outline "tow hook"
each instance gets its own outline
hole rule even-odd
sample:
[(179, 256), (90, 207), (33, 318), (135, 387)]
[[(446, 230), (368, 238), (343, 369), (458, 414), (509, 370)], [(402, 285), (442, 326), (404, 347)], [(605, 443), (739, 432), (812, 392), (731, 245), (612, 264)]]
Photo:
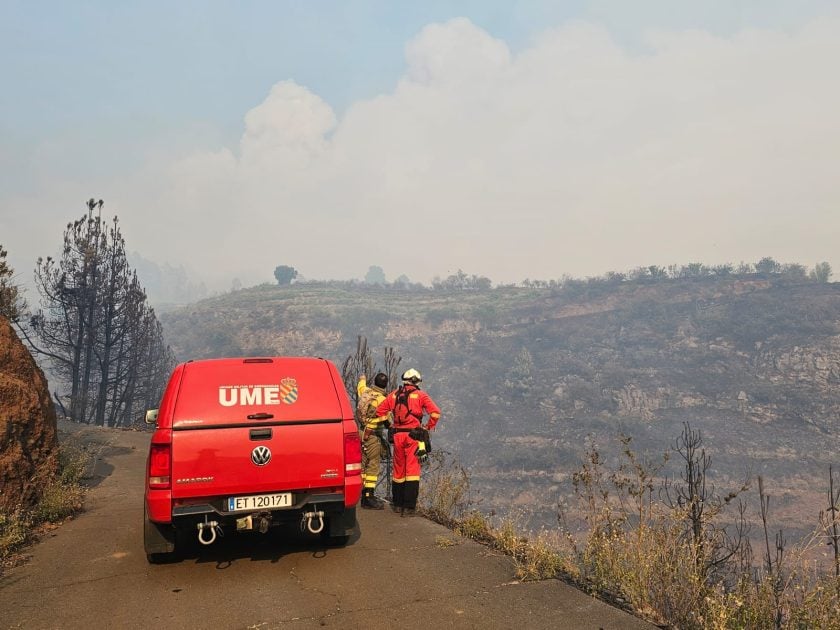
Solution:
[[(205, 522), (201, 523), (197, 523), (198, 537), (199, 542), (204, 545), (210, 545), (215, 541), (217, 536), (223, 536), (224, 534), (221, 527), (217, 521), (208, 521), (206, 516), (205, 518)], [(209, 530), (209, 539), (205, 539), (205, 535), (204, 532)]]
[(320, 510), (302, 513), (301, 530), (305, 529), (314, 534), (320, 533), (324, 527), (324, 512)]
[(268, 532), (271, 521), (271, 513), (262, 513), (257, 516), (259, 516), (258, 525), (258, 529), (259, 533), (264, 534)]
[(262, 513), (250, 514), (236, 520), (236, 525), (237, 531), (248, 531), (256, 529), (262, 534), (267, 533), (272, 521), (271, 513), (267, 512), (260, 512)]

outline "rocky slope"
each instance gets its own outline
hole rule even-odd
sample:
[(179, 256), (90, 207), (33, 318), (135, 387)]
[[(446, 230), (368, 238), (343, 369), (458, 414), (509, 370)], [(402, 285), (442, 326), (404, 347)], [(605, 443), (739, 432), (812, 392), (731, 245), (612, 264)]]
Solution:
[(57, 437), (55, 412), (45, 377), (26, 348), (18, 338), (8, 320), (0, 316), (0, 512), (9, 512), (20, 506), (26, 507), (33, 505), (40, 495), (48, 479), (55, 474), (57, 466)]
[(539, 514), (538, 522), (553, 522), (554, 505), (569, 492), (568, 476), (577, 466), (587, 440), (593, 439), (608, 453), (616, 452), (619, 432), (633, 436), (634, 448), (654, 454), (670, 448), (685, 421), (700, 429), (713, 459), (712, 476), (720, 486), (736, 485), (743, 477), (761, 474), (774, 495), (775, 518), (790, 527), (813, 521), (821, 507), (828, 463), (840, 464), (835, 444), (840, 418), (840, 284), (792, 283), (775, 277), (749, 276), (732, 278), (702, 278), (639, 283), (582, 283), (559, 289), (504, 288), (486, 291), (399, 291), (358, 287), (261, 286), (208, 300), (164, 316), (165, 332), (180, 359), (245, 354), (314, 354), (340, 362), (355, 348), (356, 335), (365, 335), (374, 349), (393, 345), (406, 366), (418, 367), (426, 376), (426, 388), (445, 410), (436, 444), (454, 452), (469, 466), (487, 507), (501, 509), (520, 504)]

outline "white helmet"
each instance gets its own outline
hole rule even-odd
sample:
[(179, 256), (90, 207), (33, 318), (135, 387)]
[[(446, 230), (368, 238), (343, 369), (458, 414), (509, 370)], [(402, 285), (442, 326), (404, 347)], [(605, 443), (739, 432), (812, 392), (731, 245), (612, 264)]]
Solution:
[(422, 376), (417, 370), (412, 368), (406, 371), (402, 374), (402, 381), (407, 382), (411, 382), (412, 384), (416, 384), (422, 381)]

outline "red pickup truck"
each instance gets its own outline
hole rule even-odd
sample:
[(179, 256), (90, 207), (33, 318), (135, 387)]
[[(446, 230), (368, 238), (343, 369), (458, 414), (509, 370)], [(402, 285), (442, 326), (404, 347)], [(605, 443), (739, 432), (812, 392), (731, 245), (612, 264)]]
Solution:
[(212, 544), (219, 535), (231, 531), (267, 531), (274, 525), (294, 521), (309, 532), (322, 535), (328, 544), (345, 544), (357, 527), (355, 510), (361, 494), (361, 445), (352, 409), (335, 364), (323, 359), (274, 357), (191, 361), (178, 365), (172, 373), (158, 410), (149, 411), (146, 422), (156, 422), (146, 468), (144, 545), (149, 563), (172, 557), (182, 536), (195, 536), (204, 545)]

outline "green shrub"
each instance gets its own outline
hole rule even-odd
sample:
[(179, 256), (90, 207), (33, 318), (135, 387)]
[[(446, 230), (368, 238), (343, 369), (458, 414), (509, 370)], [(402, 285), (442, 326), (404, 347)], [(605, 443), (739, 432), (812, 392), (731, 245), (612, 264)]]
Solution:
[(44, 523), (59, 521), (81, 510), (83, 506), (84, 489), (81, 483), (91, 465), (93, 456), (80, 441), (71, 438), (59, 444), (59, 465), (57, 473), (46, 485), (38, 502), (30, 510), (18, 509), (8, 513), (0, 513), (0, 561), (4, 560), (22, 546), (32, 541), (35, 537), (38, 526)]
[(84, 491), (82, 487), (76, 483), (64, 484), (57, 480), (47, 485), (38, 504), (31, 510), (34, 523), (53, 522), (58, 521), (77, 512), (82, 509), (82, 502)]
[(0, 513), (0, 560), (5, 559), (13, 549), (17, 548), (26, 541), (30, 528), (28, 515), (20, 510), (16, 510), (10, 513)]
[(60, 485), (71, 486), (79, 484), (86, 475), (91, 465), (93, 456), (79, 440), (68, 439), (59, 445), (59, 462), (58, 481)]

